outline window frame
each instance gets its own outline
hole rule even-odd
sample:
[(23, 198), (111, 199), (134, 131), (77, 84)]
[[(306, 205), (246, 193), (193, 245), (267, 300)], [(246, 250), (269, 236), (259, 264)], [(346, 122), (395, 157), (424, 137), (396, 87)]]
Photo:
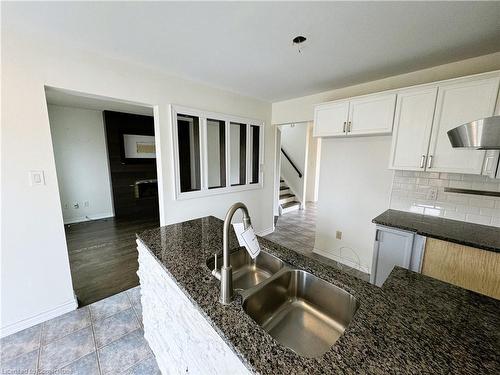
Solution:
[[(195, 109), (178, 105), (170, 105), (173, 148), (172, 146), (174, 169), (174, 185), (175, 199), (180, 200), (197, 198), (216, 195), (259, 189), (263, 189), (264, 137), (265, 123), (260, 120)], [(200, 157), (200, 176), (201, 186), (200, 190), (185, 192), (181, 192), (180, 183), (179, 144), (178, 145), (177, 115), (185, 115), (198, 117), (200, 133), (199, 139)], [(216, 120), (225, 122), (225, 141), (226, 163), (225, 167), (226, 175), (226, 186), (218, 188), (208, 188), (207, 120)], [(230, 122), (246, 124), (246, 145), (247, 149), (245, 162), (246, 168), (246, 183), (242, 185), (231, 186), (230, 134)], [(248, 150), (250, 146), (250, 132), (253, 126), (259, 126), (259, 144), (258, 183), (252, 183), (252, 165), (251, 154)]]

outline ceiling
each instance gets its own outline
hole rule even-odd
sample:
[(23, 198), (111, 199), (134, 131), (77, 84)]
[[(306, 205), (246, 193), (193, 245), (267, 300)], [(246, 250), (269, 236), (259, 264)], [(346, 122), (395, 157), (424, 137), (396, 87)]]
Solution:
[(46, 87), (45, 91), (47, 103), (49, 104), (102, 111), (107, 110), (135, 114), (153, 116), (153, 108), (110, 98), (78, 93), (66, 90), (56, 88)]
[[(500, 51), (500, 4), (493, 2), (296, 2), (90, 2), (2, 2), (2, 29), (34, 34), (57, 42), (150, 66), (166, 72), (269, 101), (277, 101), (368, 81), (494, 52)], [(308, 38), (300, 55), (290, 40), (299, 34)]]

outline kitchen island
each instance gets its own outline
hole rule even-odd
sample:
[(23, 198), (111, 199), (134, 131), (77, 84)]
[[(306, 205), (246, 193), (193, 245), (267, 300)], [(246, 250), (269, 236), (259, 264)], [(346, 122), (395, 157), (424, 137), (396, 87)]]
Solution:
[[(477, 294), (401, 268), (395, 268), (382, 289), (262, 238), (258, 240), (264, 250), (298, 269), (304, 270), (343, 289), (360, 301), (358, 310), (344, 333), (326, 353), (316, 358), (305, 358), (277, 342), (244, 312), (241, 296), (237, 295), (230, 305), (219, 304), (219, 283), (211, 274), (206, 261), (222, 250), (222, 221), (214, 217), (206, 217), (142, 232), (138, 237), (139, 257), (139, 274), (141, 285), (145, 336), (155, 353), (160, 367), (164, 373), (210, 373), (311, 374), (350, 374), (427, 373), (500, 374), (499, 344), (500, 340), (500, 301)], [(230, 237), (230, 248), (239, 247), (233, 233)]]

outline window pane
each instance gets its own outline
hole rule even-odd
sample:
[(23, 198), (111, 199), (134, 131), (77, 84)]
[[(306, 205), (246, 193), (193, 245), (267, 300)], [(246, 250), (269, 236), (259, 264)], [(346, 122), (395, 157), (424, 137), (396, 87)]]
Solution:
[(226, 143), (225, 138), (225, 121), (207, 119), (207, 154), (208, 176), (208, 185), (209, 189), (220, 188), (226, 186), (226, 156), (225, 147)]
[(179, 114), (177, 116), (177, 124), (179, 159), (180, 188), (181, 192), (186, 192), (200, 190), (201, 188), (200, 163), (200, 138), (199, 119), (198, 117)]
[(230, 182), (232, 186), (246, 184), (246, 124), (234, 123), (230, 123)]
[(251, 169), (250, 184), (259, 183), (259, 165), (260, 137), (259, 139), (260, 131), (260, 127), (255, 125), (250, 125), (250, 151)]

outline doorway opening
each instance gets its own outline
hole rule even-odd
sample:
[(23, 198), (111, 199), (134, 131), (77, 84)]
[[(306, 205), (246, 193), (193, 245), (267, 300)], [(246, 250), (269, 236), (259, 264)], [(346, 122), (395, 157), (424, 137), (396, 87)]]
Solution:
[(73, 287), (80, 306), (84, 306), (131, 288), (138, 285), (138, 266), (135, 233), (159, 226), (159, 206), (153, 107), (47, 87), (46, 96), (62, 213), (64, 223)]
[(275, 215), (275, 231), (266, 237), (280, 244), (305, 255), (312, 255), (315, 239), (316, 215), (316, 202), (318, 198), (319, 165), (320, 161), (320, 139), (312, 137), (312, 123), (308, 122), (293, 123), (276, 126), (276, 153), (274, 209)]

